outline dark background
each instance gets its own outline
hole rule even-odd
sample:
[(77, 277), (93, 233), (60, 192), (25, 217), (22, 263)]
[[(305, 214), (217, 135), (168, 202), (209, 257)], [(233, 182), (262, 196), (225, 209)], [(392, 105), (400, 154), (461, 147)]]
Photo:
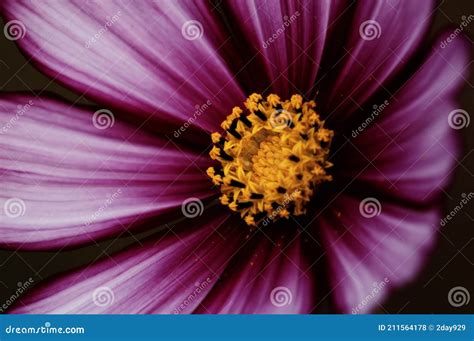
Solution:
[[(470, 201), (448, 224), (440, 229), (437, 246), (430, 260), (422, 272), (412, 283), (395, 293), (379, 307), (379, 313), (474, 313), (474, 200)], [(53, 275), (92, 261), (101, 256), (105, 257), (133, 242), (130, 236), (119, 241), (106, 241), (99, 244), (72, 250), (63, 250), (59, 252), (30, 252), (6, 250), (0, 250), (0, 306), (17, 290), (17, 282), (25, 283), (31, 276), (37, 284)], [(70, 91), (43, 75), (32, 66), (19, 51), (14, 42), (8, 40), (0, 33), (0, 91), (29, 91), (39, 95), (46, 91), (55, 93), (73, 102), (84, 104), (90, 104), (85, 98)], [(456, 171), (453, 185), (445, 192), (446, 212), (450, 211), (460, 202), (462, 193), (474, 192), (474, 74), (472, 69), (470, 77), (466, 80), (459, 107), (467, 111), (471, 117), (471, 124), (460, 131), (464, 137), (464, 154)], [(439, 3), (431, 30), (431, 38), (441, 29), (451, 26), (454, 30), (463, 21), (463, 17), (474, 15), (474, 0), (447, 0)], [(456, 286), (462, 286), (468, 289), (472, 297), (469, 304), (458, 308), (452, 307), (447, 300), (449, 290)], [(464, 30), (472, 44), (474, 53), (474, 22), (471, 22)], [(3, 21), (0, 17), (0, 26), (3, 32)], [(423, 0), (406, 0), (410, 1), (425, 1)]]

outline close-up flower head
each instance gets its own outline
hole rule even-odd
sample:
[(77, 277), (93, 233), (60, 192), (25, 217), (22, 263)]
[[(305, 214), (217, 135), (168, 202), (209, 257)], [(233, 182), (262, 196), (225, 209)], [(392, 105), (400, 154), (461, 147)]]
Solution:
[[(366, 313), (433, 312), (409, 303), (424, 290), (438, 296), (449, 309), (468, 305), (472, 287), (472, 209), (474, 167), (470, 158), (473, 143), (464, 141), (470, 121), (469, 105), (461, 99), (474, 88), (471, 74), (474, 16), (469, 10), (448, 16), (450, 5), (434, 1), (390, 0), (345, 1), (333, 0), (233, 0), (225, 1), (167, 0), (3, 0), (0, 4), (3, 25), (0, 106), (0, 226), (2, 312), (17, 314), (254, 314)], [(443, 281), (443, 270), (458, 274), (455, 281)], [(23, 68), (30, 69), (35, 76), (23, 77)], [(35, 77), (44, 81), (37, 87)]]

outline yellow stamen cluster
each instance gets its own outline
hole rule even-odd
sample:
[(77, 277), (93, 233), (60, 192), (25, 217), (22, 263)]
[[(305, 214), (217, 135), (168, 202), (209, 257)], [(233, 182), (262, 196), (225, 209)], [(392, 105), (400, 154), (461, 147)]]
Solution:
[(214, 145), (210, 153), (211, 159), (219, 161), (220, 167), (211, 167), (206, 171), (214, 184), (219, 186), (222, 193), (219, 201), (234, 211), (238, 212), (248, 225), (256, 225), (267, 218), (272, 221), (280, 218), (287, 218), (291, 215), (300, 215), (305, 213), (305, 205), (314, 193), (318, 184), (333, 179), (325, 171), (332, 165), (327, 159), (329, 148), (334, 132), (324, 128), (324, 123), (316, 112), (314, 101), (303, 102), (301, 95), (293, 95), (290, 100), (282, 101), (276, 94), (271, 94), (264, 101), (261, 95), (253, 93), (244, 103), (247, 114), (239, 107), (235, 107), (232, 112), (221, 125), (225, 132), (225, 137), (216, 132), (211, 135)]

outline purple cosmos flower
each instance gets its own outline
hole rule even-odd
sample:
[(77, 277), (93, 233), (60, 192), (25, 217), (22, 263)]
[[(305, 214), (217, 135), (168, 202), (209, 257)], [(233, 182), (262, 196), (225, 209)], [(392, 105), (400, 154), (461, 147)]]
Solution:
[(425, 37), (434, 7), (430, 1), (365, 1), (352, 4), (341, 1), (230, 1), (216, 7), (204, 1), (3, 1), (0, 6), (6, 22), (18, 23), (24, 30), (16, 43), (45, 74), (98, 103), (99, 110), (76, 106), (56, 99), (18, 94), (2, 94), (0, 101), (1, 137), (1, 204), (7, 214), (1, 216), (0, 241), (4, 248), (56, 250), (90, 244), (103, 239), (129, 235), (129, 231), (156, 231), (144, 241), (32, 290), (11, 312), (20, 313), (307, 313), (320, 311), (329, 296), (336, 312), (370, 312), (394, 289), (408, 282), (422, 267), (434, 241), (439, 220), (439, 193), (448, 183), (459, 150), (457, 137), (448, 124), (448, 114), (457, 108), (455, 99), (468, 63), (467, 45), (461, 36), (446, 44), (442, 34), (427, 53), (417, 50)]

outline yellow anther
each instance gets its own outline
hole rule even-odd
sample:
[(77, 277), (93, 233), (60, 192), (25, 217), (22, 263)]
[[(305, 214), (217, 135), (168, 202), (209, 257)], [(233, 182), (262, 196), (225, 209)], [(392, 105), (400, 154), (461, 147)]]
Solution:
[(226, 120), (221, 123), (221, 127), (225, 130), (228, 130), (230, 127), (232, 123), (232, 118), (230, 117), (229, 116)]
[(290, 214), (289, 213), (286, 209), (283, 209), (279, 211), (279, 216), (283, 218), (285, 218), (289, 217)]
[(255, 221), (253, 216), (249, 215), (246, 215), (244, 219), (247, 224), (251, 226), (255, 225)]
[(262, 98), (262, 96), (260, 94), (256, 93), (252, 93), (249, 97), (248, 99), (254, 102), (257, 102), (261, 100)]
[(221, 204), (225, 205), (229, 205), (229, 200), (227, 196), (226, 195), (222, 195), (220, 198), (220, 200)]
[(213, 143), (218, 143), (220, 141), (221, 137), (222, 137), (220, 133), (216, 132), (215, 132), (211, 134), (211, 138)]
[(310, 101), (304, 103), (303, 105), (304, 109), (305, 107), (308, 108), (315, 108), (316, 106), (316, 102), (314, 100), (310, 100)]
[(320, 122), (319, 116), (313, 112), (309, 115), (309, 117), (308, 121), (309, 119), (310, 124), (314, 125), (315, 124), (319, 124)]
[(206, 171), (207, 175), (212, 178), (213, 177), (215, 176), (215, 169), (213, 167), (209, 167)]
[(221, 175), (214, 175), (216, 176), (212, 177), (212, 180), (215, 185), (218, 185), (222, 183), (222, 179)]
[(321, 141), (328, 142), (332, 139), (333, 133), (332, 131), (325, 129), (320, 129), (317, 134), (317, 138)]
[(301, 95), (293, 95), (291, 98), (291, 102), (292, 106), (296, 109), (300, 109), (301, 108), (302, 102), (303, 100)]
[(258, 103), (262, 98), (263, 97), (259, 94), (253, 93), (253, 94), (248, 97), (248, 98), (244, 103), (245, 107), (252, 112), (258, 109), (259, 108)]
[(271, 105), (275, 107), (276, 105), (280, 104), (280, 98), (279, 96), (274, 94), (270, 94), (267, 98), (267, 102), (271, 104)]
[(321, 166), (317, 165), (311, 172), (313, 174), (317, 176), (322, 175), (326, 174), (325, 173), (325, 171)]
[(212, 159), (214, 160), (218, 158), (220, 154), (220, 149), (218, 147), (214, 146), (213, 147), (210, 152), (209, 154), (211, 158)]
[(232, 114), (230, 115), (236, 118), (239, 118), (242, 113), (243, 112), (241, 108), (236, 106), (232, 110)]
[(258, 109), (258, 104), (256, 102), (250, 101), (247, 100), (244, 104), (247, 109), (252, 112)]

